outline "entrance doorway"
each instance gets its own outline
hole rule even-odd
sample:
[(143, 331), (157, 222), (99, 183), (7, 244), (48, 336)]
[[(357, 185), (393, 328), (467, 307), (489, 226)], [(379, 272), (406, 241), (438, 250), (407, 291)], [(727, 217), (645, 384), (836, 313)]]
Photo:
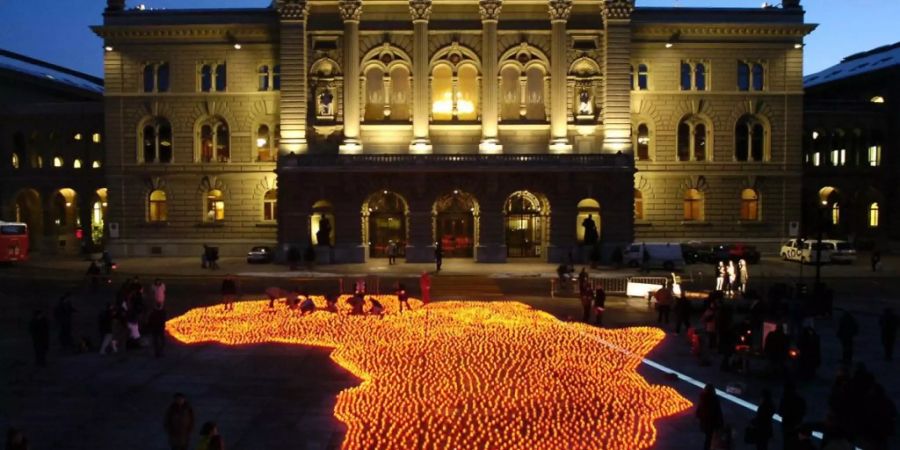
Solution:
[(473, 257), (477, 238), (477, 219), (479, 214), (477, 202), (470, 194), (455, 189), (452, 194), (443, 196), (436, 201), (434, 207), (434, 242), (440, 242), (444, 257), (464, 257), (469, 258)]
[(507, 200), (505, 207), (507, 257), (541, 257), (545, 234), (548, 228), (549, 208), (547, 202), (536, 195), (527, 191), (519, 191), (511, 195)]
[(397, 250), (396, 257), (405, 257), (405, 249), (407, 241), (407, 217), (408, 209), (406, 201), (398, 194), (388, 191), (383, 191), (369, 197), (363, 207), (363, 214), (367, 226), (366, 230), (367, 235), (364, 240), (369, 246), (370, 257), (382, 258), (388, 256), (388, 250), (391, 245), (396, 245)]

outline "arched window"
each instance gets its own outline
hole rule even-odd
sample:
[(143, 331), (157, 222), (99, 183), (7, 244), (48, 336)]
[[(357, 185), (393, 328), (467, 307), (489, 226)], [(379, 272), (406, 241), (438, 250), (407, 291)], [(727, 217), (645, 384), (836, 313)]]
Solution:
[(685, 192), (683, 201), (684, 217), (684, 221), (704, 221), (704, 197), (703, 193), (696, 189), (689, 189)]
[(840, 221), (840, 206), (838, 202), (834, 202), (832, 205), (831, 210), (831, 217), (832, 225), (839, 225)]
[(696, 89), (702, 91), (706, 90), (706, 68), (705, 64), (699, 63), (695, 65), (694, 72), (695, 79), (694, 81)]
[(170, 122), (164, 118), (157, 118), (147, 123), (143, 128), (141, 139), (142, 151), (141, 153), (144, 163), (150, 163), (157, 162), (168, 163), (172, 161), (172, 130)]
[(161, 63), (157, 68), (157, 92), (166, 92), (169, 90), (170, 78), (170, 72), (168, 63)]
[(705, 161), (707, 158), (707, 142), (710, 131), (704, 120), (696, 116), (685, 117), (679, 124), (678, 129), (677, 155), (678, 161)]
[(92, 167), (93, 169), (97, 169), (101, 168), (101, 162), (98, 160), (94, 160), (92, 163)]
[(638, 64), (637, 83), (637, 90), (647, 90), (649, 85), (649, 72), (647, 64)]
[(227, 86), (227, 70), (225, 64), (220, 64), (216, 66), (215, 73), (215, 83), (216, 91), (219, 92), (225, 91)]
[(20, 165), (20, 161), (19, 156), (17, 153), (12, 153), (11, 160), (11, 164), (14, 169), (19, 169)]
[(644, 219), (644, 205), (642, 193), (639, 189), (634, 189), (634, 219), (639, 221)]
[(763, 91), (765, 84), (765, 73), (764, 66), (759, 63), (754, 63), (752, 69), (752, 78), (753, 90), (758, 91)]
[(840, 129), (836, 129), (832, 134), (831, 139), (831, 147), (830, 162), (833, 167), (840, 167), (846, 165), (846, 135), (844, 131)]
[(96, 132), (92, 134), (92, 142), (95, 144), (100, 144), (102, 140), (102, 137), (100, 133)]
[(143, 71), (143, 91), (146, 93), (154, 92), (155, 86), (155, 66), (152, 64), (145, 64)]
[(454, 105), (452, 78), (452, 71), (451, 67), (445, 64), (441, 64), (433, 68), (432, 75), (432, 119), (435, 121), (447, 121), (453, 119)]
[(681, 90), (686, 91), (691, 90), (692, 84), (692, 69), (689, 63), (681, 62), (681, 71), (680, 84)]
[(167, 197), (165, 191), (159, 190), (154, 190), (149, 194), (148, 201), (148, 222), (163, 222), (167, 221), (168, 212), (167, 203)]
[(635, 142), (636, 144), (636, 148), (635, 155), (638, 160), (642, 161), (646, 161), (650, 160), (650, 148), (651, 138), (649, 128), (646, 124), (642, 123), (637, 126), (637, 134)]
[(75, 159), (73, 162), (73, 168), (76, 169), (81, 169), (82, 167), (82, 161), (79, 159)]
[(315, 202), (312, 209), (313, 213), (310, 217), (310, 239), (314, 245), (328, 245), (330, 246), (334, 244), (335, 230), (335, 220), (333, 208), (330, 202), (323, 200)]
[(263, 221), (268, 222), (273, 222), (277, 220), (277, 190), (272, 189), (266, 192), (263, 199)]
[(391, 96), (390, 100), (391, 108), (391, 120), (398, 120), (407, 121), (410, 117), (410, 101), (411, 97), (410, 90), (410, 75), (409, 70), (406, 66), (400, 65), (396, 65), (390, 70), (391, 90)]
[(740, 216), (742, 221), (757, 221), (760, 219), (759, 208), (759, 196), (756, 190), (747, 188), (749, 189), (743, 189), (741, 193), (741, 205)]
[(735, 152), (734, 157), (736, 161), (763, 161), (767, 159), (766, 153), (766, 149), (768, 145), (766, 132), (763, 123), (755, 117), (747, 115), (740, 118), (735, 127)]
[(202, 65), (200, 69), (199, 79), (200, 91), (203, 92), (209, 92), (212, 90), (213, 76), (213, 71), (212, 66), (207, 64), (208, 65)]
[(210, 223), (222, 221), (225, 217), (225, 205), (223, 193), (219, 190), (214, 190), (207, 191), (205, 198), (205, 221)]
[(750, 91), (750, 68), (749, 64), (745, 62), (739, 61), (737, 68), (737, 82), (738, 90), (743, 91)]
[(532, 66), (526, 72), (526, 119), (536, 121), (546, 121), (546, 108), (544, 96), (544, 88), (545, 84), (544, 80), (545, 74), (543, 70), (537, 66)]
[(276, 153), (276, 149), (274, 145), (274, 141), (271, 136), (270, 129), (267, 125), (263, 124), (258, 127), (255, 142), (257, 155), (256, 160), (262, 162), (273, 161)]
[(207, 121), (201, 125), (199, 132), (199, 152), (201, 162), (228, 162), (230, 159), (230, 136), (227, 124), (221, 119), (216, 118)]
[(520, 86), (520, 74), (519, 69), (511, 65), (507, 65), (501, 71), (501, 86), (500, 90), (501, 100), (501, 120), (506, 121), (514, 121), (524, 117), (525, 113), (521, 97), (523, 89)]
[(269, 65), (261, 65), (258, 70), (258, 91), (268, 91), (270, 86), (270, 80)]
[(385, 119), (384, 97), (385, 93), (384, 84), (384, 75), (382, 69), (376, 66), (371, 66), (365, 73), (365, 81), (366, 103), (364, 121), (377, 121)]
[(57, 156), (53, 158), (53, 167), (56, 168), (60, 168), (64, 166), (64, 162), (62, 158), (58, 156)]
[(476, 120), (478, 117), (478, 102), (480, 97), (480, 93), (478, 79), (478, 72), (474, 65), (467, 64), (459, 67), (458, 74), (456, 101), (457, 118), (460, 120)]
[(869, 204), (868, 217), (868, 224), (870, 228), (875, 228), (879, 227), (879, 223), (880, 219), (879, 214), (879, 204), (877, 202)]
[(600, 205), (596, 200), (588, 198), (582, 200), (577, 204), (576, 231), (576, 237), (579, 242), (585, 244), (595, 244), (601, 236), (602, 226)]
[(867, 165), (871, 167), (877, 167), (881, 165), (882, 141), (882, 133), (878, 130), (876, 130), (871, 132), (871, 140), (867, 150)]

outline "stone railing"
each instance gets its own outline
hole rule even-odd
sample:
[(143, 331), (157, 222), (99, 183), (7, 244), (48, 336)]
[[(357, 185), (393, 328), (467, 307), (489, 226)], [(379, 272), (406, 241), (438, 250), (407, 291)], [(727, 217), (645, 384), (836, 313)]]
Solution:
[(279, 169), (306, 168), (326, 168), (383, 169), (462, 169), (469, 170), (478, 168), (493, 169), (535, 169), (539, 168), (572, 170), (621, 169), (633, 168), (634, 164), (631, 156), (626, 154), (587, 154), (565, 155), (543, 154), (515, 154), (493, 155), (459, 154), (421, 155), (393, 154), (339, 155), (289, 155), (281, 157)]

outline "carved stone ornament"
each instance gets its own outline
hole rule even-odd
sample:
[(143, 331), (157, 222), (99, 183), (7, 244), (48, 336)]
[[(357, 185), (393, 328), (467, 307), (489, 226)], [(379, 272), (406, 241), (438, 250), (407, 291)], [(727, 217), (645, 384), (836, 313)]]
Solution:
[(634, 9), (634, 0), (605, 0), (602, 8), (602, 12), (604, 19), (621, 20), (629, 20)]
[(431, 13), (432, 4), (431, 0), (409, 0), (410, 13), (413, 21), (428, 21), (430, 17)]
[(549, 0), (548, 4), (550, 17), (551, 22), (560, 20), (563, 21), (568, 20), (572, 7), (572, 0)]
[(499, 20), (499, 18), (502, 6), (502, 0), (479, 0), (479, 10), (481, 17), (483, 21), (490, 20)]
[(304, 0), (278, 0), (277, 8), (279, 15), (282, 20), (304, 20), (308, 12), (308, 3)]
[(341, 0), (339, 3), (339, 9), (341, 16), (344, 21), (359, 21), (362, 13), (362, 0)]

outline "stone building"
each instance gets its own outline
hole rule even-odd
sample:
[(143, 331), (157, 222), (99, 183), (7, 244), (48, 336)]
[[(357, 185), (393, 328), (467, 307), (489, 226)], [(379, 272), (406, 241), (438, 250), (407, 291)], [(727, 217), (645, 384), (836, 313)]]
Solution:
[(0, 220), (28, 223), (31, 251), (50, 254), (75, 254), (102, 246), (104, 238), (104, 222), (107, 206), (107, 192), (104, 174), (105, 145), (103, 131), (103, 80), (81, 73), (8, 51), (0, 50)]
[(637, 8), (630, 0), (382, 1), (371, 4), (357, 0), (311, 2), (278, 0), (261, 9), (165, 10), (126, 9), (123, 0), (109, 0), (103, 24), (95, 28), (106, 44), (106, 130), (118, 149), (108, 154), (112, 222), (119, 226), (113, 249), (126, 254), (195, 254), (202, 243), (216, 244), (228, 253), (244, 252), (249, 245), (277, 243), (280, 251), (316, 245), (319, 261), (362, 261), (396, 251), (408, 261), (430, 261), (438, 243), (446, 254), (488, 263), (523, 257), (560, 261), (608, 254), (633, 240), (737, 239), (761, 243), (777, 242), (799, 218), (801, 161), (803, 37), (811, 31), (798, 0), (760, 9)]
[(804, 147), (804, 225), (807, 235), (816, 236), (821, 225), (823, 234), (835, 238), (852, 240), (861, 248), (883, 247), (900, 239), (899, 190), (893, 179), (900, 174), (900, 162), (897, 155), (900, 138), (900, 109), (897, 102), (900, 97), (900, 42), (846, 57), (834, 66), (805, 78), (806, 92)]

